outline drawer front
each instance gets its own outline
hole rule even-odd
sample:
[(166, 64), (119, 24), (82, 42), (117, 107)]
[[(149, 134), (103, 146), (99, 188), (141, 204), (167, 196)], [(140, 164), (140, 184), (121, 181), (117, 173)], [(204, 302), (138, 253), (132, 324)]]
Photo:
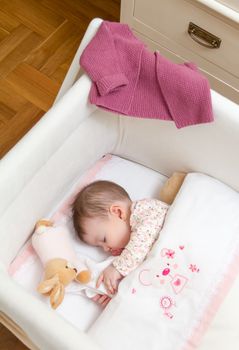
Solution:
[[(206, 76), (210, 83), (210, 87), (221, 94), (227, 97), (238, 104), (239, 104), (239, 93), (237, 89), (233, 87), (237, 84), (238, 86), (238, 81), (234, 82), (234, 86), (229, 84), (225, 84), (223, 80), (217, 78), (216, 76), (218, 72), (213, 72), (214, 74), (208, 72), (208, 71), (200, 69), (202, 73)], [(140, 39), (147, 44), (150, 49), (154, 51), (158, 50), (163, 56), (176, 63), (183, 63), (188, 60), (183, 54), (182, 56), (178, 55), (177, 47), (175, 51), (169, 50), (164, 46), (162, 46), (156, 41), (152, 40), (140, 33), (134, 30), (134, 34)], [(225, 77), (225, 80), (229, 81), (229, 77)], [(212, 66), (210, 71), (213, 71), (213, 64)]]
[[(185, 0), (173, 0), (167, 1), (149, 0), (145, 1), (139, 0), (135, 0), (133, 17), (139, 22), (156, 31), (190, 51), (222, 69), (237, 78), (239, 77), (239, 29), (236, 28), (211, 15), (195, 5)], [(220, 48), (213, 49), (202, 46), (191, 38), (188, 33), (188, 26), (190, 21), (202, 28), (222, 39)]]

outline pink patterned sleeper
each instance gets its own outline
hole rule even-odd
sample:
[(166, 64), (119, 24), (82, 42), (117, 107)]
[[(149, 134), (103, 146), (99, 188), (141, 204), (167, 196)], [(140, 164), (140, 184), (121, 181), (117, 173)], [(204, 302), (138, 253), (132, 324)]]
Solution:
[(130, 240), (120, 255), (113, 261), (113, 265), (123, 276), (127, 275), (145, 260), (154, 243), (158, 238), (163, 225), (166, 214), (169, 207), (167, 204), (156, 199), (144, 199), (132, 203), (131, 209), (130, 224), (131, 228), (131, 236)]

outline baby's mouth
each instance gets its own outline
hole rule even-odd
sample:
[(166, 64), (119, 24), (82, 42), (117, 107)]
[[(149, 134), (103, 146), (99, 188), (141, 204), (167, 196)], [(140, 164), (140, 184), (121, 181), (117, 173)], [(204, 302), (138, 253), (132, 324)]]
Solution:
[(110, 253), (114, 256), (120, 255), (122, 253), (123, 249), (121, 248), (117, 248), (115, 249), (111, 248), (110, 251)]

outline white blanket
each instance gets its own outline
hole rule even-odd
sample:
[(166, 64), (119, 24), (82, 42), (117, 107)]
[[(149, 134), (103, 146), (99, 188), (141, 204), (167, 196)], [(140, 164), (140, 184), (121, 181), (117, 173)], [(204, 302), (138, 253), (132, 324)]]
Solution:
[(233, 281), (238, 273), (239, 267), (239, 194), (220, 182), (205, 175), (195, 173), (187, 176), (182, 187), (169, 211), (159, 239), (145, 262), (120, 283), (118, 294), (108, 305), (106, 309), (89, 330), (89, 333), (103, 349), (125, 350), (134, 348), (138, 350), (153, 349), (171, 350), (192, 349), (197, 347), (203, 334)]

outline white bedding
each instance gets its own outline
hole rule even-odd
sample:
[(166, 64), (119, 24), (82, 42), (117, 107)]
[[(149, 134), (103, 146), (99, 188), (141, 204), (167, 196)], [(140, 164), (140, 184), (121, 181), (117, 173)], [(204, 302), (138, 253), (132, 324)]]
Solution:
[[(104, 179), (116, 182), (123, 186), (128, 192), (133, 200), (148, 197), (157, 197), (160, 189), (166, 179), (166, 177), (150, 169), (140, 165), (112, 155), (106, 155), (92, 166), (89, 170), (74, 183), (69, 193), (62, 199), (57, 207), (53, 209), (49, 215), (55, 222), (66, 224), (73, 233), (73, 230), (70, 218), (69, 206), (72, 197), (81, 187), (90, 182), (99, 179)], [(40, 281), (43, 273), (42, 266), (31, 245), (29, 240), (22, 250), (10, 266), (9, 272), (17, 282), (21, 284), (22, 286), (44, 302), (49, 302), (46, 298), (39, 295), (36, 291), (36, 287)], [(84, 296), (71, 294), (72, 290), (78, 290), (77, 285), (72, 285), (66, 289), (66, 294), (63, 302), (56, 311), (60, 313), (62, 316), (81, 330), (87, 330), (92, 323), (100, 314), (102, 310), (93, 302)], [(88, 246), (78, 240), (72, 236), (72, 242), (79, 257), (84, 257), (93, 259), (98, 262), (102, 261), (109, 256), (97, 248)]]
[[(118, 294), (101, 314), (100, 308), (86, 297), (69, 293), (76, 287), (71, 285), (61, 306), (56, 310), (67, 320), (81, 330), (86, 330), (103, 349), (130, 349), (134, 346), (139, 350), (147, 348), (151, 350), (158, 349), (158, 344), (163, 344), (163, 350), (185, 350), (194, 349), (207, 338), (207, 344), (217, 344), (215, 336), (219, 327), (221, 334), (230, 332), (231, 344), (238, 344), (238, 333), (239, 315), (238, 311), (239, 303), (237, 293), (239, 287), (239, 277), (234, 285), (238, 286), (230, 290), (229, 298), (225, 296), (238, 273), (239, 263), (238, 253), (239, 229), (239, 194), (212, 178), (199, 174), (189, 174), (175, 201), (170, 209), (158, 243), (151, 252), (149, 257), (140, 267), (121, 282)], [(72, 230), (69, 209), (72, 197), (84, 184), (99, 179), (108, 179), (116, 182), (125, 187), (133, 200), (146, 197), (157, 197), (160, 189), (166, 179), (163, 175), (137, 164), (115, 156), (107, 155), (89, 169), (85, 174), (74, 183), (70, 192), (48, 216), (60, 223), (64, 223)], [(37, 297), (46, 302), (46, 298), (40, 296), (35, 290), (42, 276), (42, 266), (28, 241), (11, 266), (9, 272), (17, 282)], [(89, 247), (72, 237), (72, 241), (79, 257), (88, 257), (98, 262), (104, 261), (107, 255), (95, 247)], [(175, 263), (170, 266), (166, 265), (170, 250), (174, 251)], [(202, 340), (202, 336), (212, 320), (214, 331), (208, 332)], [(215, 322), (212, 318), (223, 300), (224, 302), (218, 313), (220, 316)], [(221, 340), (216, 350), (225, 350), (225, 345)], [(164, 272), (163, 278), (157, 277)], [(177, 285), (179, 279), (181, 286)], [(166, 278), (166, 282), (161, 281)]]
[[(91, 327), (89, 333), (103, 349), (125, 350), (134, 348), (138, 350), (155, 350), (160, 348), (164, 350), (186, 350), (198, 348), (203, 335), (238, 274), (239, 270), (239, 194), (224, 184), (212, 178), (202, 174), (192, 173), (187, 176), (173, 204), (169, 210), (159, 238), (155, 244), (146, 261), (120, 283), (118, 294), (108, 305), (106, 309)], [(234, 350), (239, 342), (233, 340), (238, 337), (238, 296), (231, 301), (235, 307), (234, 311), (224, 309), (224, 318), (220, 318), (221, 334), (227, 331), (229, 318), (234, 319), (234, 324), (230, 324), (231, 337), (234, 342), (230, 344), (229, 348)], [(219, 342), (217, 349), (224, 349)]]

